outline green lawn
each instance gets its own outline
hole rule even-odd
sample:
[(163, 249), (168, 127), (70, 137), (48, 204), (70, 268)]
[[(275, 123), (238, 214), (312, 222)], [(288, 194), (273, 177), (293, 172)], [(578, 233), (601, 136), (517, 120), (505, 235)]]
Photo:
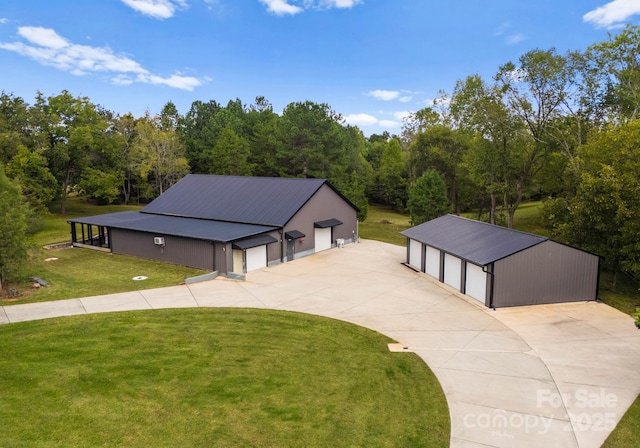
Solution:
[(0, 381), (2, 385), (0, 446), (22, 447), (126, 446), (131, 447), (169, 446), (192, 447), (212, 446), (311, 447), (443, 447), (448, 446), (450, 425), (447, 405), (438, 381), (417, 354), (388, 352), (388, 338), (360, 327), (335, 320), (295, 313), (238, 309), (180, 310), (174, 309), (67, 317), (0, 326)]
[[(23, 284), (22, 289), (23, 295), (19, 300), (8, 302), (0, 302), (2, 305), (37, 302), (98, 295), (177, 285), (183, 283), (186, 278), (201, 275), (204, 271), (196, 269), (149, 260), (79, 248), (67, 248), (50, 251), (46, 250), (35, 250), (31, 256), (31, 262), (22, 271)], [(33, 276), (42, 278), (49, 282), (49, 287), (32, 290), (28, 279)], [(136, 281), (132, 278), (144, 275), (146, 280)], [(58, 258), (51, 261), (44, 261), (51, 258)]]
[(602, 448), (636, 448), (640, 446), (640, 395), (631, 406), (615, 429), (610, 435), (602, 446)]
[[(0, 305), (7, 305), (73, 298), (177, 285), (183, 283), (185, 278), (201, 275), (205, 271), (132, 257), (111, 254), (87, 249), (69, 248), (50, 250), (43, 249), (45, 245), (70, 241), (70, 227), (66, 220), (71, 218), (140, 209), (140, 206), (97, 206), (77, 197), (70, 197), (67, 202), (67, 213), (61, 216), (55, 206), (52, 210), (51, 214), (44, 218), (39, 230), (31, 237), (32, 247), (28, 262), (16, 275), (17, 285), (13, 285), (21, 292), (22, 296), (16, 299), (0, 300)], [(41, 277), (51, 284), (47, 287), (32, 291), (30, 277)], [(148, 280), (134, 281), (132, 277), (145, 276)]]
[(406, 246), (406, 238), (398, 233), (411, 227), (409, 223), (410, 219), (408, 215), (401, 214), (388, 207), (372, 204), (369, 207), (367, 219), (363, 222), (359, 224), (359, 236), (364, 239), (369, 239), (381, 241), (402, 246)]

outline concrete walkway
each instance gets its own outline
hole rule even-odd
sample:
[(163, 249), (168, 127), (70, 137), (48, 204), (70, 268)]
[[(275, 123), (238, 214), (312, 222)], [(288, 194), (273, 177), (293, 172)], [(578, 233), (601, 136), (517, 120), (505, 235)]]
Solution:
[(600, 303), (578, 303), (490, 310), (429, 278), (400, 265), (405, 257), (405, 248), (367, 240), (284, 264), (249, 273), (245, 282), (222, 279), (181, 286), (77, 299), (0, 307), (0, 324), (88, 313), (186, 307), (246, 307), (288, 310), (327, 316), (354, 323), (386, 334), (420, 356), (436, 374), (447, 398), (451, 416), (451, 447), (599, 447), (640, 392), (640, 333), (629, 316)]

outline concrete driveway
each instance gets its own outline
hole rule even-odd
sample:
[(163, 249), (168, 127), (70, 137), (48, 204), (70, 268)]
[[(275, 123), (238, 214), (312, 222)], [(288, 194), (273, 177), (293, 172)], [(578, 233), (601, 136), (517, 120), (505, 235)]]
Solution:
[(62, 301), (0, 307), (0, 323), (6, 323), (86, 313), (184, 307), (246, 307), (288, 310), (322, 315), (354, 323), (386, 334), (424, 359), (438, 377), (448, 401), (451, 417), (451, 447), (599, 447), (640, 392), (640, 333), (629, 316), (600, 303), (577, 303), (490, 310), (422, 274), (403, 267), (406, 249), (383, 243), (364, 240), (341, 249), (334, 249), (288, 263), (249, 273), (245, 282), (223, 279), (174, 287)]

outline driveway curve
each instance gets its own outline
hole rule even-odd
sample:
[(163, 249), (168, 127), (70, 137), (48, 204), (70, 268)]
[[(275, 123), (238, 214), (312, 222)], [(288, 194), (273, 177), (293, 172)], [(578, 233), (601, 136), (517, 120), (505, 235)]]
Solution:
[(564, 447), (595, 448), (600, 446), (640, 392), (640, 332), (635, 329), (631, 317), (601, 303), (574, 303), (491, 310), (422, 274), (403, 266), (406, 248), (363, 239), (358, 243), (249, 273), (245, 282), (219, 278), (208, 282), (94, 297), (0, 307), (0, 324), (87, 313), (186, 307), (248, 307), (295, 311), (331, 317), (373, 329), (398, 341), (400, 349), (417, 353), (437, 375), (447, 399), (451, 417), (451, 447)]

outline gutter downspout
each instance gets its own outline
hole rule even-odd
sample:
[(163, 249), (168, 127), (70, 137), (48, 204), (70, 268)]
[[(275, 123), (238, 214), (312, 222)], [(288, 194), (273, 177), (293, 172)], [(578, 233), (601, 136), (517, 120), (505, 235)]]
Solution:
[(285, 242), (284, 233), (284, 227), (280, 227), (278, 230), (278, 231), (280, 235), (280, 245), (281, 253), (280, 262), (283, 263), (284, 261), (284, 246)]
[[(485, 265), (482, 269), (483, 271), (491, 276), (490, 284), (489, 303), (488, 307), (493, 309), (495, 311), (496, 309), (493, 304), (494, 300), (494, 282), (495, 278), (493, 270), (494, 270), (494, 264), (493, 262), (489, 265)], [(485, 270), (486, 266), (490, 266), (490, 271)]]
[(605, 257), (598, 256), (598, 268), (597, 275), (596, 288), (594, 296), (596, 298), (593, 300), (597, 301), (600, 300), (598, 296), (599, 291), (600, 287), (601, 273), (601, 263), (603, 262), (604, 258)]

